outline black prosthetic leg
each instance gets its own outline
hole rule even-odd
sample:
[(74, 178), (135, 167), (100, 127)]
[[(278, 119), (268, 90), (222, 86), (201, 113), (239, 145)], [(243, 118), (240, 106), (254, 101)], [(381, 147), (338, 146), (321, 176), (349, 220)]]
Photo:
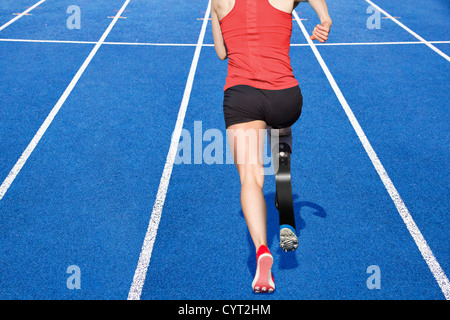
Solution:
[(275, 179), (276, 184), (275, 205), (279, 212), (280, 236), (280, 247), (286, 251), (294, 251), (298, 246), (298, 241), (295, 229), (295, 219), (293, 205), (292, 186), (291, 181), (290, 162), (290, 158), (292, 151), (292, 136), (290, 128), (276, 129), (268, 128), (268, 132), (271, 146), (272, 155), (274, 163)]

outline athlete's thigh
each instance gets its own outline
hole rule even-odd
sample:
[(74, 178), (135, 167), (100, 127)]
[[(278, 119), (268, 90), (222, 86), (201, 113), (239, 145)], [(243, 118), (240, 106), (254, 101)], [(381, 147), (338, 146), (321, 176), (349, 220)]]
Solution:
[(263, 171), (263, 157), (266, 123), (260, 120), (251, 121), (237, 124), (230, 126), (227, 130), (230, 146), (236, 166), (241, 177), (241, 179), (248, 174), (253, 174), (260, 175)]

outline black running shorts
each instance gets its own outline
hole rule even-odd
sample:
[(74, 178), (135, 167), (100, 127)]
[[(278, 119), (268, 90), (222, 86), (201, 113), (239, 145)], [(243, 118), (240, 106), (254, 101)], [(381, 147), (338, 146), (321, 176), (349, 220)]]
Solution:
[(224, 93), (223, 109), (226, 128), (232, 125), (257, 120), (265, 121), (267, 125), (276, 129), (290, 127), (297, 121), (301, 114), (303, 99), (299, 86), (280, 90), (267, 90), (259, 89), (246, 85), (237, 85), (227, 89)]

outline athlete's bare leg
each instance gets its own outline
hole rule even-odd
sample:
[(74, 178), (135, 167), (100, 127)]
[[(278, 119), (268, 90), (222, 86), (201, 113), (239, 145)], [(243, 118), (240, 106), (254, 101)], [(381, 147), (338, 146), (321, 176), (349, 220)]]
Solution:
[(273, 258), (267, 246), (267, 210), (263, 192), (264, 177), (263, 154), (266, 124), (264, 121), (253, 121), (249, 122), (230, 126), (227, 130), (231, 149), (233, 154), (234, 160), (240, 176), (241, 186), (241, 205), (251, 237), (255, 246), (257, 261), (257, 266), (252, 284), (252, 288), (256, 293), (263, 292), (273, 292), (275, 289), (274, 279), (271, 270), (273, 263)]
[(227, 130), (231, 149), (233, 155), (234, 161), (240, 176), (241, 186), (241, 205), (248, 228), (256, 250), (262, 245), (267, 246), (267, 208), (263, 193), (264, 175), (264, 168), (262, 160), (266, 123), (258, 120), (230, 126)]

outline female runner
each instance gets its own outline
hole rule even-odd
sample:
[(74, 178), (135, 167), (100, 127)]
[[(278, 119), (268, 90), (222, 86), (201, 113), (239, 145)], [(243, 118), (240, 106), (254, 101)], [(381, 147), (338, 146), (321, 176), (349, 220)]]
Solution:
[[(256, 250), (257, 264), (256, 272), (252, 285), (254, 292), (272, 292), (276, 288), (271, 270), (273, 258), (267, 246), (267, 213), (265, 200), (263, 195), (264, 173), (263, 157), (264, 135), (259, 134), (267, 129), (269, 134), (279, 137), (278, 148), (271, 146), (273, 157), (282, 163), (280, 159), (291, 152), (292, 142), (290, 127), (300, 118), (303, 100), (299, 84), (293, 74), (289, 54), (292, 25), (292, 11), (302, 0), (212, 0), (211, 18), (215, 50), (221, 60), (228, 59), (228, 73), (224, 90), (223, 112), (231, 149), (241, 182), (241, 205), (248, 228)], [(327, 40), (332, 23), (324, 0), (308, 0), (311, 6), (317, 14), (321, 23), (314, 28), (311, 38), (323, 42)], [(282, 225), (280, 233), (280, 246), (287, 251), (296, 249), (298, 242), (293, 221)], [(277, 200), (282, 197), (277, 189)]]

